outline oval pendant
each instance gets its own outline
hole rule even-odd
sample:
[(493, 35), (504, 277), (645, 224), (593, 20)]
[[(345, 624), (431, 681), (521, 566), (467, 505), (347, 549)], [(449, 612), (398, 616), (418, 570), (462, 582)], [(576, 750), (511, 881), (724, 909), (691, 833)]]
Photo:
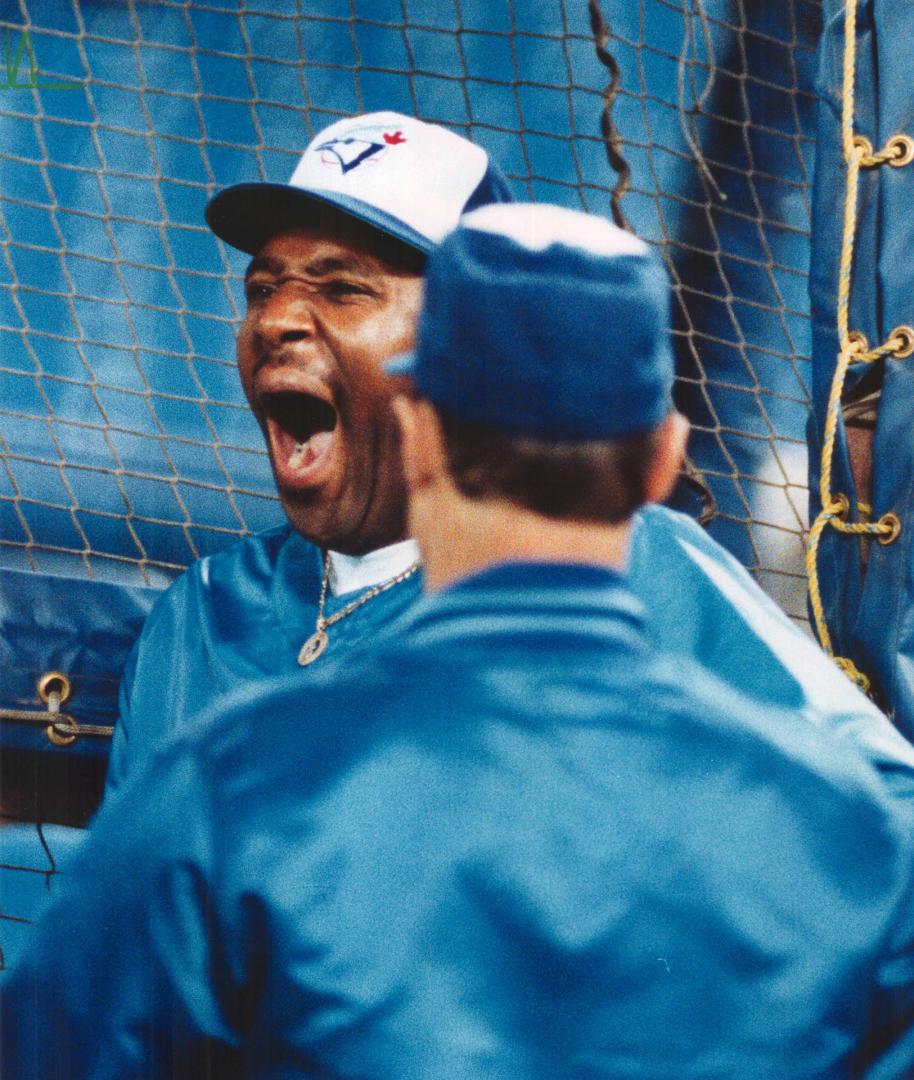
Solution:
[(302, 666), (306, 666), (310, 664), (320, 657), (328, 645), (329, 640), (327, 635), (323, 629), (319, 629), (304, 642), (298, 655), (298, 664)]

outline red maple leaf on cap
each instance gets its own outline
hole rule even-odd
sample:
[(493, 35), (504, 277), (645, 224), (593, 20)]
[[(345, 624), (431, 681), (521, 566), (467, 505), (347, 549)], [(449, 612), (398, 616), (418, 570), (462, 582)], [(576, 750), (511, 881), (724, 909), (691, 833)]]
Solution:
[(392, 134), (390, 133), (384, 133), (384, 139), (386, 144), (393, 145), (397, 145), (407, 141), (403, 136), (401, 131), (398, 130)]

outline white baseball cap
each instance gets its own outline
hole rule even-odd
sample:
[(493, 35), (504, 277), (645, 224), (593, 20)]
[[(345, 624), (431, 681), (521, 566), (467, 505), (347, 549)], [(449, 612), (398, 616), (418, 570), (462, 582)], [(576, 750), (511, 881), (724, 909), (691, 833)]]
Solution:
[(366, 223), (424, 253), (430, 252), (455, 226), (463, 213), (490, 203), (513, 200), (508, 184), (485, 150), (447, 129), (396, 112), (380, 112), (343, 119), (320, 132), (306, 148), (288, 184), (246, 183), (230, 186), (213, 197), (206, 207), (206, 220), (217, 236), (238, 249), (254, 255), (276, 232), (318, 219), (321, 206), (328, 205)]

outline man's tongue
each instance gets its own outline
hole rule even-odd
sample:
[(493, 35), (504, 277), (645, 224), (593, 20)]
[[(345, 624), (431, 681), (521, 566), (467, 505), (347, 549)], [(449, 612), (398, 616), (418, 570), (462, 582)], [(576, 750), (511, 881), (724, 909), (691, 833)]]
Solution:
[(337, 422), (336, 410), (331, 404), (312, 395), (289, 392), (279, 392), (266, 397), (267, 414), (271, 418), (272, 434), (277, 460), (285, 463), (285, 467), (291, 471), (298, 472), (305, 470), (330, 450)]
[(306, 442), (296, 442), (287, 460), (288, 467), (295, 470), (300, 469), (312, 463), (328, 449), (333, 437), (333, 431), (321, 431), (313, 433)]

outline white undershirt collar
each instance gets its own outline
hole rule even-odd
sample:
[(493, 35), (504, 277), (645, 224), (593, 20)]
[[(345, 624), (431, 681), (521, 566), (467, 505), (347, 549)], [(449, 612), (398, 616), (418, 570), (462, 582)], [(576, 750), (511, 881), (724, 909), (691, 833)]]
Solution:
[(420, 559), (419, 547), (415, 540), (408, 539), (359, 556), (351, 556), (333, 551), (329, 552), (330, 567), (329, 578), (329, 589), (332, 596), (338, 596), (380, 584), (403, 572)]

